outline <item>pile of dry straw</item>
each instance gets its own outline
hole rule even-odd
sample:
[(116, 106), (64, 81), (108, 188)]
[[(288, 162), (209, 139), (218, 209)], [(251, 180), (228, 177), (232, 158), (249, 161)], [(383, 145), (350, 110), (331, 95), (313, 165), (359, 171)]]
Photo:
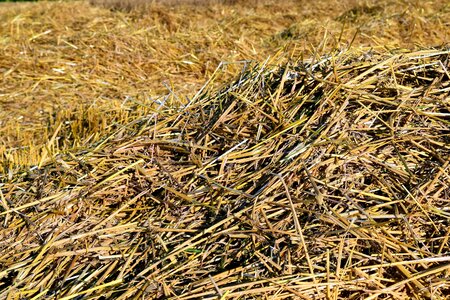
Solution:
[[(397, 51), (356, 50), (337, 52), (321, 58), (283, 63), (276, 57), (259, 64), (244, 62), (242, 71), (235, 81), (218, 89), (209, 82), (188, 102), (171, 94), (146, 107), (150, 113), (128, 124), (117, 125), (99, 141), (86, 145), (80, 150), (44, 156), (38, 165), (1, 176), (0, 298), (19, 299), (147, 299), (151, 298), (196, 299), (252, 299), (256, 297), (271, 299), (374, 299), (386, 297), (390, 299), (423, 298), (443, 299), (450, 291), (449, 199), (450, 117), (450, 49), (442, 48), (415, 52)], [(59, 137), (74, 138), (70, 120), (62, 120), (48, 147)], [(221, 75), (220, 66), (210, 81)]]

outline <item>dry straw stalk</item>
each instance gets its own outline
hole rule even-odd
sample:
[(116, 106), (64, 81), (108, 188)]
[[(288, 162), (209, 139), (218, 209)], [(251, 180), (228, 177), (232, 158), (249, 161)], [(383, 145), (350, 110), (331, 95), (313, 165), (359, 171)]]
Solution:
[(324, 1), (258, 1), (258, 5), (226, 5), (201, 1), (205, 5), (146, 3), (105, 1), (11, 5), (0, 6), (0, 89), (0, 299), (319, 299), (445, 299), (450, 292), (449, 218), (450, 90), (448, 32), (450, 10), (447, 1), (345, 1), (340, 6)]
[[(248, 299), (257, 297), (296, 298), (416, 298), (431, 297), (443, 299), (449, 292), (448, 195), (450, 144), (450, 104), (449, 49), (443, 48), (413, 52), (403, 51), (350, 50), (330, 53), (320, 59), (298, 60), (283, 64), (278, 56), (259, 64), (248, 64), (234, 82), (219, 88), (207, 84), (188, 104), (172, 99), (170, 104), (154, 104), (155, 113), (110, 132), (105, 142), (89, 144), (81, 151), (55, 153), (42, 159), (40, 166), (2, 177), (1, 248), (1, 297), (19, 298), (108, 299), (164, 298), (183, 299)], [(63, 121), (58, 135), (71, 130)]]

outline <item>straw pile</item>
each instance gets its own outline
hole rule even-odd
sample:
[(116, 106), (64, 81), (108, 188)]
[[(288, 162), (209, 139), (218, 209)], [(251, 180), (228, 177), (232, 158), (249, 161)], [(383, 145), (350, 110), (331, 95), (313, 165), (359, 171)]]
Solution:
[(344, 0), (338, 6), (330, 1), (259, 1), (199, 0), (141, 1), (91, 0), (91, 5), (85, 2), (8, 4), (0, 6), (0, 250), (0, 299), (343, 299), (445, 299), (450, 292), (449, 216), (450, 92), (449, 47), (443, 46), (449, 39), (450, 6), (447, 1)]
[[(300, 59), (282, 63), (279, 57), (245, 65), (237, 79), (219, 89), (209, 82), (187, 102), (173, 94), (153, 102), (147, 115), (130, 123), (113, 128), (99, 142), (88, 143), (80, 150), (47, 155), (37, 166), (1, 176), (0, 298), (19, 299), (154, 299), (251, 299), (255, 298), (286, 299), (371, 299), (444, 298), (450, 291), (449, 197), (450, 119), (450, 49), (390, 52), (365, 49), (335, 52), (317, 59)], [(49, 151), (57, 137), (71, 138), (75, 130), (63, 119), (48, 146)], [(222, 75), (219, 68), (211, 80)]]

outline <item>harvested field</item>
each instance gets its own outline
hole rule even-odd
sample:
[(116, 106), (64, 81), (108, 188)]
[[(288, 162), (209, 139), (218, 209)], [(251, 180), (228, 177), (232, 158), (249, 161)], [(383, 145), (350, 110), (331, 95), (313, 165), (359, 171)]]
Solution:
[[(44, 147), (59, 126), (59, 120), (68, 118), (78, 124), (89, 115), (90, 121), (75, 143), (64, 145), (65, 141), (59, 140), (60, 146), (69, 149), (83, 144), (85, 140), (98, 139), (97, 133), (108, 129), (106, 125), (96, 120), (105, 120), (105, 124), (123, 123), (147, 113), (141, 109), (154, 100), (174, 91), (181, 98), (192, 97), (211, 76), (221, 62), (227, 63), (220, 78), (215, 78), (218, 85), (232, 79), (242, 68), (240, 61), (263, 61), (278, 52), (282, 52), (287, 60), (291, 58), (321, 56), (337, 48), (364, 46), (390, 50), (402, 48), (414, 49), (444, 45), (449, 41), (450, 8), (447, 1), (410, 1), (403, 3), (396, 1), (368, 1), (362, 4), (357, 1), (339, 1), (339, 5), (332, 1), (259, 1), (257, 6), (210, 5), (194, 6), (183, 4), (169, 7), (159, 4), (125, 10), (114, 1), (106, 2), (97, 0), (101, 7), (92, 6), (83, 2), (55, 3), (29, 3), (0, 6), (0, 68), (2, 75), (0, 98), (0, 156), (21, 164), (38, 164)], [(106, 6), (112, 10), (100, 8)]]
[(331, 1), (304, 2), (206, 3), (151, 4), (97, 1), (90, 4), (83, 2), (22, 4), (0, 7), (1, 43), (0, 67), (2, 71), (0, 151), (0, 299), (445, 299), (450, 292), (450, 244), (449, 240), (450, 198), (450, 49), (448, 43), (450, 7), (446, 2), (346, 1), (340, 6)]

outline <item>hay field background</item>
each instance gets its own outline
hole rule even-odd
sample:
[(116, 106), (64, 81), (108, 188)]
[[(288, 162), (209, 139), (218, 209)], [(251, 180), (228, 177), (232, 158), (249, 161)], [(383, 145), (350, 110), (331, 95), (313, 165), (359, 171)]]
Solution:
[(450, 118), (450, 66), (449, 62), (450, 4), (446, 1), (156, 1), (94, 1), (0, 4), (0, 183), (0, 299), (425, 299), (445, 299), (450, 292), (449, 198)]

